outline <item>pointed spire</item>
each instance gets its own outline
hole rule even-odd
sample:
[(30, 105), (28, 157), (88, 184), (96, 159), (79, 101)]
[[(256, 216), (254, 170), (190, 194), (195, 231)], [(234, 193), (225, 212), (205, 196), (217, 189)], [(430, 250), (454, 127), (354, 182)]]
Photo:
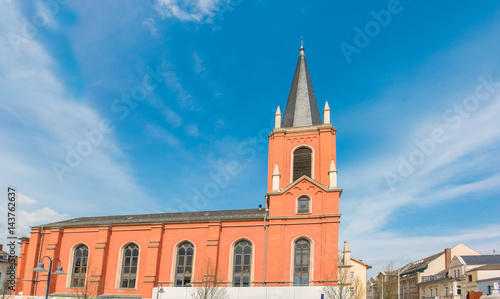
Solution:
[(330, 171), (336, 171), (336, 168), (334, 160), (332, 158), (331, 162)]
[(279, 187), (280, 179), (281, 176), (279, 172), (278, 165), (276, 162), (272, 177), (272, 190), (275, 191), (279, 191)]
[(329, 177), (329, 188), (337, 188), (337, 172), (334, 160), (332, 158), (330, 169), (328, 173)]
[(279, 105), (278, 106), (278, 107), (276, 111), (275, 118), (275, 128), (281, 128), (281, 118), (282, 116)]
[(324, 110), (323, 109), (323, 114), (324, 124), (330, 124), (330, 111), (331, 111), (328, 104), (328, 100), (327, 102), (326, 100)]
[(301, 46), (300, 53), (287, 103), (282, 123), (282, 127), (296, 127), (316, 125), (322, 124), (322, 122), (309, 73), (306, 61), (303, 46)]
[(273, 173), (273, 175), (279, 175), (280, 174), (279, 171), (278, 165), (276, 162), (275, 167)]

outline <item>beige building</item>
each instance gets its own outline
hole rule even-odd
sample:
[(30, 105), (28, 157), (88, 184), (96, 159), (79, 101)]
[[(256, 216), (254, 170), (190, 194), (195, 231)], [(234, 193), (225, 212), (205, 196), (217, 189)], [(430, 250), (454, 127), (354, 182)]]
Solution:
[(339, 284), (346, 285), (346, 289), (348, 289), (348, 297), (355, 299), (367, 299), (367, 270), (372, 267), (361, 260), (355, 259), (351, 257), (351, 252), (349, 248), (348, 241), (344, 241), (344, 248), (342, 252), (342, 261), (339, 265), (339, 274), (338, 276), (339, 280)]
[[(424, 294), (419, 292), (418, 285), (423, 282), (422, 277), (440, 277), (449, 266), (453, 257), (459, 255), (477, 256), (481, 254), (461, 243), (451, 248), (448, 248), (443, 251), (414, 262), (410, 263), (399, 269), (400, 277), (400, 299), (416, 299), (421, 298), (436, 297), (436, 289), (429, 287), (428, 291), (432, 290), (433, 296), (427, 296), (431, 293)], [(438, 287), (437, 293), (443, 294), (444, 290), (440, 291)]]
[(449, 268), (434, 275), (426, 276), (422, 277), (422, 281), (419, 285), (419, 291), (422, 298), (445, 299), (470, 299), (479, 298), (478, 291), (478, 282), (483, 280), (500, 276), (500, 255), (465, 255), (461, 256), (454, 256), (450, 263)]

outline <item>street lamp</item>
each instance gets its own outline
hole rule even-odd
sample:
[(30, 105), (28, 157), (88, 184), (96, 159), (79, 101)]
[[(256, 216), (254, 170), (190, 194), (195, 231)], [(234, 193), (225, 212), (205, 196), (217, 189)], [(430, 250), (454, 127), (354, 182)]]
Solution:
[[(44, 256), (40, 261), (35, 269), (32, 269), (32, 271), (39, 272), (48, 272), (47, 286), (46, 291), (45, 299), (48, 299), (49, 286), (50, 282), (51, 274), (60, 275), (64, 275), (67, 273), (64, 273), (61, 265), (61, 261), (57, 258), (55, 258), (51, 259), (50, 257), (46, 256)], [(44, 258), (48, 258), (50, 262), (49, 265), (49, 270), (47, 271), (44, 267), (43, 260)], [(52, 264), (55, 259), (59, 262), (59, 265), (54, 272), (51, 272), (52, 268)]]
[(165, 293), (165, 291), (163, 289), (162, 284), (158, 284), (157, 289), (157, 294), (156, 298), (158, 299), (159, 297), (159, 293)]

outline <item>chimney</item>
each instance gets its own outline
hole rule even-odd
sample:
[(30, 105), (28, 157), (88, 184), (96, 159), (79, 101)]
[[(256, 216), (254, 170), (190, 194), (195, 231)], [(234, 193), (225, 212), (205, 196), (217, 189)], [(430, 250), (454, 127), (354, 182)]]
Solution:
[(3, 244), (0, 244), (0, 251), (3, 251)]
[(451, 250), (450, 248), (446, 248), (444, 251), (445, 255), (445, 269), (449, 269), (448, 268), (451, 262)]

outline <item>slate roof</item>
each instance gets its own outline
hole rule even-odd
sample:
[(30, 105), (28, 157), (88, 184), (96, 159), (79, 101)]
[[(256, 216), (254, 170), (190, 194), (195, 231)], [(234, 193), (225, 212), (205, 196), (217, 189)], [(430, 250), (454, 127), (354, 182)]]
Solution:
[(45, 227), (72, 227), (83, 226), (106, 225), (144, 224), (157, 223), (182, 222), (193, 222), (230, 220), (257, 220), (264, 219), (265, 209), (241, 209), (239, 210), (229, 210), (207, 211), (188, 212), (168, 213), (129, 215), (90, 217), (83, 217), (67, 220), (46, 224), (42, 225)]
[(433, 255), (425, 258), (416, 262), (414, 262), (410, 263), (403, 267), (400, 273), (401, 276), (406, 275), (410, 275), (419, 272), (423, 272), (428, 267), (429, 263), (433, 261), (439, 257), (440, 256), (444, 254), (444, 252), (440, 252), (438, 253)]
[(282, 123), (282, 127), (296, 127), (316, 125), (322, 124), (322, 122), (315, 95), (310, 77), (304, 53), (304, 48), (301, 48), (298, 62), (296, 68), (283, 119)]
[(475, 256), (460, 256), (464, 262), (468, 265), (477, 265), (500, 264), (500, 255), (477, 255)]

